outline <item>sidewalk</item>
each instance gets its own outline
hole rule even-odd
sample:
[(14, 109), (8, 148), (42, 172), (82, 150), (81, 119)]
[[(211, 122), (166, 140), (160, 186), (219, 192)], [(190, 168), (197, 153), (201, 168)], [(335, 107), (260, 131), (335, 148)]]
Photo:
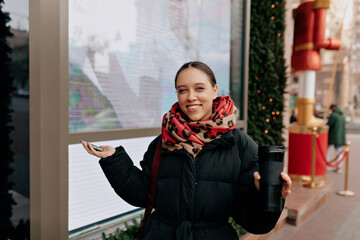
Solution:
[(359, 134), (360, 132), (360, 120), (358, 119), (354, 120), (350, 122), (347, 122), (346, 125), (346, 129), (347, 133), (352, 133), (356, 134), (355, 133)]
[(296, 226), (286, 224), (279, 230), (271, 235), (267, 240), (341, 240), (350, 240), (360, 239), (360, 176), (359, 172), (360, 168), (360, 160), (358, 156), (360, 156), (360, 134), (353, 134), (347, 133), (347, 140), (351, 142), (349, 165), (348, 190), (354, 191), (356, 195), (353, 197), (346, 197), (336, 194), (337, 191), (344, 190), (344, 185), (345, 173), (339, 174), (328, 170), (326, 178), (333, 182), (333, 187), (332, 196), (318, 209), (305, 220)]

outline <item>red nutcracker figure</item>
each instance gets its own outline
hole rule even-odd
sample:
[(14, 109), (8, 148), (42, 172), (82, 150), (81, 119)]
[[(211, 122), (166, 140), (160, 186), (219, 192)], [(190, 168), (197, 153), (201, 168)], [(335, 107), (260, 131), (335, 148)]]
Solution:
[[(319, 0), (307, 1), (302, 0), (298, 8), (294, 10), (294, 37), (291, 64), (293, 71), (297, 73), (299, 80), (299, 88), (297, 100), (298, 116), (297, 125), (292, 125), (289, 130), (289, 158), (288, 171), (290, 175), (307, 176), (311, 175), (312, 148), (316, 148), (316, 170), (315, 175), (320, 178), (326, 174), (326, 160), (328, 128), (322, 120), (314, 117), (315, 89), (316, 71), (321, 70), (321, 62), (320, 49), (338, 50), (341, 44), (340, 40), (334, 39), (325, 39), (326, 11), (330, 4), (330, 0)], [(316, 146), (312, 146), (312, 136), (313, 134), (312, 127), (318, 127), (317, 134)]]
[(341, 44), (340, 40), (334, 39), (325, 39), (326, 11), (330, 4), (330, 0), (316, 0), (314, 1), (302, 1), (298, 8), (294, 12), (294, 17), (295, 21), (294, 28), (293, 55), (292, 53), (291, 65), (294, 72), (298, 72), (299, 78), (299, 89), (297, 101), (298, 115), (298, 124), (305, 126), (323, 126), (324, 122), (314, 117), (315, 89), (315, 79), (316, 75), (315, 71), (319, 71), (321, 68), (321, 59), (319, 50), (323, 48), (331, 50), (338, 50)]

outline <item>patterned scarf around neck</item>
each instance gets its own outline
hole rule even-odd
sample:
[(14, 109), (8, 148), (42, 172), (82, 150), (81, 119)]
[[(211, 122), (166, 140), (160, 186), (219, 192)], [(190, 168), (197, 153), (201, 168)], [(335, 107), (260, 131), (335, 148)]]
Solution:
[(235, 128), (236, 116), (237, 110), (232, 99), (228, 96), (224, 97), (217, 97), (213, 102), (212, 114), (208, 119), (201, 121), (193, 122), (187, 121), (188, 117), (183, 113), (178, 103), (175, 103), (172, 107), (169, 112), (164, 115), (162, 125), (162, 129), (163, 147), (171, 151), (176, 151), (183, 148), (195, 157), (200, 151), (205, 144), (219, 138), (225, 133)]

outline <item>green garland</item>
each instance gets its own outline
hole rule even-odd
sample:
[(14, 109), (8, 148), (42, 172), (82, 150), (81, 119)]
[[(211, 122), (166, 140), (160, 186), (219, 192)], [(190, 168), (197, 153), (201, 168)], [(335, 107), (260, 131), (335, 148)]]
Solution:
[(284, 127), (283, 125), (284, 91), (286, 83), (286, 70), (284, 56), (284, 42), (285, 18), (285, 0), (271, 1), (268, 0), (264, 1), (251, 1), (251, 8), (250, 42), (249, 61), (249, 74), (248, 97), (248, 133), (258, 145), (279, 145), (283, 144), (282, 131)]
[(9, 149), (12, 142), (10, 135), (12, 128), (9, 124), (12, 122), (10, 104), (10, 94), (12, 91), (12, 83), (13, 79), (10, 73), (9, 66), (11, 60), (9, 56), (11, 50), (7, 44), (6, 38), (11, 36), (10, 28), (6, 25), (10, 19), (7, 13), (2, 12), (2, 8), (3, 0), (0, 0), (0, 79), (1, 83), (0, 94), (0, 111), (1, 115), (0, 120), (0, 239), (8, 239), (13, 230), (13, 227), (10, 220), (12, 213), (12, 207), (15, 203), (9, 191), (13, 185), (8, 178), (13, 171), (9, 164), (13, 161), (13, 152)]
[(132, 225), (130, 225), (126, 222), (124, 223), (125, 227), (125, 229), (123, 229), (117, 228), (114, 233), (110, 233), (109, 236), (106, 236), (106, 235), (103, 231), (102, 236), (102, 240), (136, 240), (139, 228), (139, 224), (136, 219), (133, 219), (132, 221)]

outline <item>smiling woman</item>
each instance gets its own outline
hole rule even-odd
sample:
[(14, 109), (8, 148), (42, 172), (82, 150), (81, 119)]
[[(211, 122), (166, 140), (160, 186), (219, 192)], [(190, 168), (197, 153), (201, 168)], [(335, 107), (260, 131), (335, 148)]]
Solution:
[[(154, 206), (155, 210), (149, 217), (143, 229), (141, 239), (145, 240), (160, 239), (173, 240), (202, 239), (216, 239), (233, 240), (238, 239), (235, 231), (228, 222), (229, 216), (248, 231), (257, 234), (269, 232), (275, 225), (282, 211), (267, 212), (263, 209), (259, 192), (259, 181), (257, 144), (244, 132), (235, 128), (237, 110), (231, 97), (217, 97), (218, 89), (214, 75), (211, 70), (206, 64), (199, 62), (190, 62), (182, 65), (175, 78), (178, 100), (164, 116), (162, 123), (162, 134), (153, 140), (150, 144), (141, 163), (142, 171), (135, 166), (123, 147), (99, 146), (105, 150), (101, 152), (95, 151), (91, 144), (83, 142), (85, 150), (94, 156), (101, 157), (100, 164), (109, 182), (119, 196), (132, 205), (142, 207), (148, 207), (149, 190), (155, 188)], [(283, 199), (290, 194), (291, 181), (287, 174), (282, 172), (281, 176), (284, 180), (282, 195)], [(149, 178), (156, 175), (155, 184)], [(154, 173), (155, 166), (159, 166), (158, 170)]]

